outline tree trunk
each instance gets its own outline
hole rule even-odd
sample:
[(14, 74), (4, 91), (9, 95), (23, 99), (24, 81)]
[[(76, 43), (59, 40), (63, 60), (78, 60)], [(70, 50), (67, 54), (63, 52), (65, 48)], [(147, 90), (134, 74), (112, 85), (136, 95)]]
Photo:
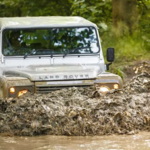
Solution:
[[(119, 24), (121, 23), (126, 26), (128, 27), (130, 33), (132, 34), (136, 27), (138, 22), (137, 5), (137, 0), (112, 0), (113, 14), (113, 26), (116, 28), (118, 28)], [(122, 26), (122, 31), (124, 30), (124, 26)]]

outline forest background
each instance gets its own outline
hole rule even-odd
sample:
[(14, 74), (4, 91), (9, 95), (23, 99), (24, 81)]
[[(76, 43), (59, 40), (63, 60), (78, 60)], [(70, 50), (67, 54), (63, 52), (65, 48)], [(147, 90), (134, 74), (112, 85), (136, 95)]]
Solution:
[(150, 0), (91, 0), (44, 0), (40, 1), (34, 0), (0, 0), (0, 17), (4, 17), (37, 16), (81, 16), (95, 23), (99, 27), (99, 31), (101, 39), (104, 56), (106, 56), (106, 49), (109, 47), (115, 47), (115, 60), (114, 64), (115, 68), (113, 71), (123, 77), (123, 72), (122, 66), (127, 65), (131, 62), (143, 60), (149, 60), (150, 56)]

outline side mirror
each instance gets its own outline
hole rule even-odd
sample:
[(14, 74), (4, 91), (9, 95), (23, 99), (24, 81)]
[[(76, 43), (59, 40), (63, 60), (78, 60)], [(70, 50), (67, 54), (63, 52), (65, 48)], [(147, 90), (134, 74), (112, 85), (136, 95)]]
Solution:
[(109, 66), (111, 65), (114, 60), (114, 48), (108, 48), (107, 51), (107, 61), (111, 63), (106, 64), (106, 69), (109, 70)]
[(107, 61), (112, 63), (114, 60), (114, 48), (108, 48), (107, 51)]

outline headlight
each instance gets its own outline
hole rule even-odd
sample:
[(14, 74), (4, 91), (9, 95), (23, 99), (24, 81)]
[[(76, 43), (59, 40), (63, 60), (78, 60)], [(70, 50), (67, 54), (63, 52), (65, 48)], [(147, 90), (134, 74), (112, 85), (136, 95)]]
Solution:
[(101, 86), (99, 89), (100, 92), (105, 93), (109, 92), (110, 90), (110, 88), (106, 86)]
[(118, 84), (114, 84), (113, 87), (115, 89), (119, 89), (119, 85)]
[(15, 89), (14, 87), (11, 87), (9, 90), (10, 93), (13, 94), (14, 94), (16, 90)]
[(19, 97), (27, 93), (29, 91), (27, 90), (21, 90), (20, 92), (19, 90), (18, 97)]

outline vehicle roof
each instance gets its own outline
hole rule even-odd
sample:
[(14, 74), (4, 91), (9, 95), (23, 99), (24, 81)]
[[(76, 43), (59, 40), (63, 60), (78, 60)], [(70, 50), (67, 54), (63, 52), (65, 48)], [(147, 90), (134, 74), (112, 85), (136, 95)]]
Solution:
[(60, 27), (65, 26), (63, 27), (70, 26), (93, 26), (98, 27), (95, 24), (81, 17), (74, 17), (58, 16), (48, 16), (44, 17), (12, 17), (0, 18), (0, 28), (17, 28), (15, 27), (21, 28), (38, 27)]

